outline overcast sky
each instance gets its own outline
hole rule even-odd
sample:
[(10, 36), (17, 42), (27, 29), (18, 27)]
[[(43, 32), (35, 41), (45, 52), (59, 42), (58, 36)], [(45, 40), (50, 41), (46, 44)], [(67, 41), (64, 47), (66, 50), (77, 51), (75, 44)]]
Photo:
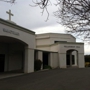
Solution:
[[(32, 7), (29, 5), (33, 5), (32, 0), (16, 0), (16, 3), (14, 4), (12, 4), (0, 1), (0, 18), (7, 20), (8, 20), (8, 14), (6, 14), (6, 11), (9, 11), (10, 8), (11, 12), (15, 15), (10, 19), (16, 23), (16, 24), (29, 29), (35, 32), (37, 33), (35, 34), (44, 33), (51, 33), (49, 32), (56, 33), (65, 33), (65, 28), (59, 24), (57, 23), (57, 19), (54, 17), (53, 12), (57, 10), (57, 7), (54, 6), (55, 2), (52, 2), (52, 5), (49, 5), (48, 7), (49, 15), (49, 19), (46, 23), (45, 21), (47, 18), (47, 14), (45, 11), (43, 15), (41, 14), (42, 10), (40, 8), (36, 7)], [(90, 53), (90, 50), (89, 52), (90, 47), (88, 46), (89, 45), (85, 46), (85, 53), (88, 54)], [(77, 41), (81, 42), (82, 41), (77, 39)], [(56, 0), (52, 0), (54, 1)]]

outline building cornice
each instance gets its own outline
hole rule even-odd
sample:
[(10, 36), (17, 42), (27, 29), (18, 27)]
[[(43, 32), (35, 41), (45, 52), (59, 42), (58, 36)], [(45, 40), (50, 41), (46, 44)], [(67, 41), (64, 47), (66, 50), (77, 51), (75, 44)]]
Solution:
[(84, 43), (78, 42), (59, 42), (55, 44), (75, 44), (80, 45), (78, 44), (83, 45), (84, 45)]
[[(49, 38), (51, 37), (51, 38), (55, 38), (55, 36), (53, 37), (49, 35), (55, 34), (54, 35), (68, 35), (74, 38), (74, 39), (77, 39), (74, 36), (70, 34), (67, 34), (67, 33), (64, 34), (64, 33), (43, 33), (43, 34), (36, 34), (36, 37), (37, 39), (40, 39), (40, 38), (46, 38), (47, 36), (42, 37), (41, 35), (48, 35)], [(41, 36), (41, 37), (38, 37), (38, 36)], [(61, 37), (58, 37), (58, 38), (61, 38)], [(62, 38), (64, 38), (62, 37)], [(57, 38), (57, 37), (56, 37)], [(66, 39), (66, 38), (65, 39)]]
[(62, 44), (66, 44), (79, 45), (84, 45), (84, 43), (80, 43), (72, 42), (60, 42), (62, 43), (59, 42), (54, 44), (48, 45), (38, 45), (35, 47), (48, 47), (57, 45)]
[(53, 53), (57, 53), (59, 52), (53, 51), (49, 51), (45, 50), (35, 49), (35, 51), (47, 52)]
[(21, 31), (23, 31), (27, 33), (29, 33), (33, 35), (35, 35), (35, 32), (34, 32), (30, 30), (20, 26), (11, 22), (4, 20), (0, 18), (0, 23), (5, 25), (8, 26), (9, 26), (13, 28), (17, 29)]

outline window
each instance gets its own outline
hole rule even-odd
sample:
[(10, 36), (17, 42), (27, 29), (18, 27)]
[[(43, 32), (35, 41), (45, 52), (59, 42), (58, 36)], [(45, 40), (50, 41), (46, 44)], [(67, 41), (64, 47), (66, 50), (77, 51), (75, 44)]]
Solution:
[(68, 42), (66, 41), (54, 41), (54, 43), (64, 42)]

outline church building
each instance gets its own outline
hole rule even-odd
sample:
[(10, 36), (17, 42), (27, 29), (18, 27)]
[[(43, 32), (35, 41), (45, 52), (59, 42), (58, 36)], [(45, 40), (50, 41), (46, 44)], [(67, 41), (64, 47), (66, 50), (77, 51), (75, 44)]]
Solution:
[(83, 68), (84, 66), (84, 43), (78, 43), (76, 42), (76, 38), (69, 34), (64, 34), (52, 33), (49, 33), (45, 34), (40, 34), (36, 35), (36, 49), (38, 50), (36, 54), (39, 54), (37, 55), (40, 60), (44, 60), (41, 62), (45, 62), (44, 65), (46, 62), (46, 65), (50, 65), (53, 68), (59, 67), (62, 68), (74, 67)]
[[(0, 72), (4, 72), (17, 70), (21, 70), (25, 73), (35, 72), (34, 71), (34, 62), (36, 59), (40, 59), (43, 63), (42, 68), (42, 70), (44, 65), (49, 65), (53, 68), (67, 68), (71, 67), (84, 68), (84, 43), (78, 43), (76, 42), (76, 38), (69, 34), (65, 34), (51, 33), (40, 34), (36, 35), (35, 32), (32, 31), (18, 25), (11, 21), (11, 17), (9, 14), (9, 20), (4, 20), (0, 18)], [(11, 13), (10, 11), (7, 13)]]

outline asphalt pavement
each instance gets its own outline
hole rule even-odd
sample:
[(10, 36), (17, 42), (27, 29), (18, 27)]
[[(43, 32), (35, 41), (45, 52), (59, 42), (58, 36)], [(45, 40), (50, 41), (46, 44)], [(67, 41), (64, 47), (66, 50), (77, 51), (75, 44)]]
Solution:
[(80, 68), (72, 68), (68, 69), (56, 69), (43, 71), (37, 72), (26, 74), (21, 75), (13, 77), (10, 77), (5, 79), (1, 79), (0, 82), (0, 90), (90, 90), (90, 68), (78, 69)]

